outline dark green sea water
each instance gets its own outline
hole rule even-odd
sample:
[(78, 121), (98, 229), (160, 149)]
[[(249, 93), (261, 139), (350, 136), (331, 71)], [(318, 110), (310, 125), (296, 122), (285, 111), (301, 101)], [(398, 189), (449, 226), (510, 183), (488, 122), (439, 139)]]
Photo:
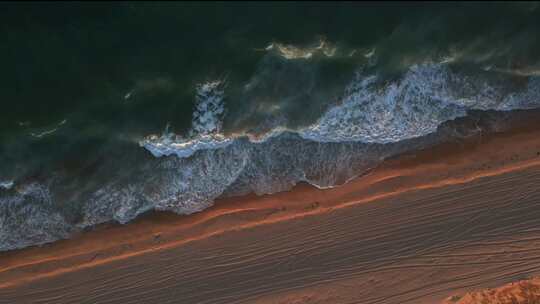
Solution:
[(540, 8), (537, 2), (517, 3), (420, 3), (274, 2), (184, 3), (154, 2), (78, 3), (0, 2), (0, 186), (0, 251), (66, 238), (75, 230), (114, 220), (124, 223), (149, 210), (168, 210), (188, 214), (208, 207), (216, 197), (254, 192), (260, 194), (286, 190), (302, 180), (324, 188), (340, 184), (374, 166), (387, 156), (472, 132), (471, 121), (481, 121), (485, 130), (497, 129), (513, 111), (534, 109), (540, 105)]

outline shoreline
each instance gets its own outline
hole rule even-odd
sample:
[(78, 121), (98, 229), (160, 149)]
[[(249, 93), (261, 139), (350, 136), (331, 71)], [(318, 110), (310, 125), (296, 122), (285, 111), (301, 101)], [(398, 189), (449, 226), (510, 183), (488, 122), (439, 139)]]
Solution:
[(154, 212), (147, 214), (125, 225), (115, 224), (103, 224), (90, 231), (81, 233), (70, 238), (41, 246), (0, 253), (0, 290), (22, 288), (31, 282), (40, 281), (124, 260), (141, 258), (146, 255), (167, 251), (201, 241), (208, 241), (221, 235), (228, 235), (262, 226), (274, 226), (282, 223), (301, 220), (307, 217), (316, 217), (364, 204), (377, 204), (378, 201), (433, 189), (465, 184), (488, 177), (494, 177), (533, 168), (540, 167), (540, 139), (537, 135), (540, 125), (533, 119), (504, 132), (477, 136), (458, 141), (444, 143), (418, 151), (405, 153), (387, 160), (368, 173), (341, 186), (322, 190), (306, 184), (298, 184), (291, 191), (262, 196), (250, 195), (217, 200), (215, 205), (199, 213), (185, 216), (164, 212)]

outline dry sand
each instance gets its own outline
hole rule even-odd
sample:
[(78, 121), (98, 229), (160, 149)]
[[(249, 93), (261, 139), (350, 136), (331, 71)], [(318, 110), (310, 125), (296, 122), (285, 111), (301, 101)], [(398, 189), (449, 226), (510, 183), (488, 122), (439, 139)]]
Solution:
[(316, 303), (441, 303), (445, 298), (478, 289), (499, 286), (540, 272), (540, 123), (533, 122), (502, 134), (474, 137), (464, 141), (449, 143), (389, 160), (368, 174), (341, 187), (326, 190), (300, 185), (289, 192), (259, 197), (251, 196), (221, 200), (212, 208), (193, 216), (178, 216), (167, 213), (152, 213), (127, 225), (103, 225), (95, 230), (53, 244), (0, 254), (0, 303)]
[(464, 297), (456, 296), (451, 296), (444, 304), (486, 304), (484, 303), (493, 304), (531, 304), (540, 303), (540, 278), (533, 278), (526, 280), (522, 280), (514, 283), (510, 283), (498, 288), (482, 290), (468, 293)]

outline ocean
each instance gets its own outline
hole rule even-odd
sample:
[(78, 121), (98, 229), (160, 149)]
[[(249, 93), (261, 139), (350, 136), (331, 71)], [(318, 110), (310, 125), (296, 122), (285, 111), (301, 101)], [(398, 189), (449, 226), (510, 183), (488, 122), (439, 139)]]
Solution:
[(441, 142), (504, 129), (510, 117), (540, 107), (540, 13), (539, 3), (350, 3), (346, 2), (300, 3), (257, 2), (205, 3), (133, 2), (111, 3), (5, 3), (0, 4), (1, 61), (0, 120), (0, 251), (48, 243), (106, 222), (127, 223), (141, 214), (155, 209), (185, 214), (203, 211), (218, 198), (253, 193), (260, 195), (289, 190), (301, 181), (320, 188), (336, 187), (366, 172), (388, 157)]

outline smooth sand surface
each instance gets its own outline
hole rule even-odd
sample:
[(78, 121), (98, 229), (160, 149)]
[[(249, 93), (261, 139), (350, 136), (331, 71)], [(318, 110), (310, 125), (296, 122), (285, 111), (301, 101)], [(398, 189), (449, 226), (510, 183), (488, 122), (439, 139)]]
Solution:
[(167, 213), (152, 213), (127, 225), (104, 225), (96, 229), (53, 244), (0, 254), (0, 303), (336, 303), (441, 303), (446, 297), (488, 287), (494, 287), (540, 273), (540, 123), (533, 122), (502, 134), (475, 137), (409, 154), (387, 161), (371, 172), (341, 187), (323, 190), (301, 184), (289, 192), (259, 197), (251, 196), (221, 200), (212, 208), (192, 216), (178, 216)]

